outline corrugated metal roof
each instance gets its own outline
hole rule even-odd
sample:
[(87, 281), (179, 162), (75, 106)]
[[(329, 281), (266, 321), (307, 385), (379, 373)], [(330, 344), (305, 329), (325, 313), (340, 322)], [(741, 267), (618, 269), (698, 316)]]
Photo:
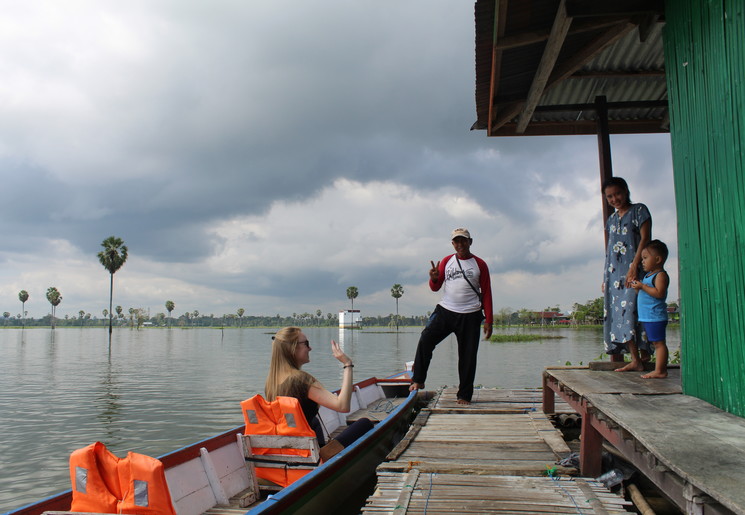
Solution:
[[(608, 106), (608, 120), (610, 133), (647, 132), (667, 132), (667, 94), (664, 69), (661, 2), (632, 0), (613, 2), (614, 12), (604, 11), (603, 2), (574, 1), (566, 0), (566, 11), (571, 20), (567, 35), (563, 40), (539, 101), (528, 109), (535, 109), (523, 134), (595, 134), (598, 115), (594, 105), (597, 97), (604, 96)], [(488, 129), (491, 108), (491, 135), (521, 135), (517, 130), (517, 118), (527, 104), (528, 94), (539, 69), (560, 4), (560, 0), (477, 0), (475, 6), (476, 30), (476, 101), (477, 119), (473, 129)], [(501, 16), (494, 21), (497, 8)], [(495, 27), (499, 34), (494, 36)]]

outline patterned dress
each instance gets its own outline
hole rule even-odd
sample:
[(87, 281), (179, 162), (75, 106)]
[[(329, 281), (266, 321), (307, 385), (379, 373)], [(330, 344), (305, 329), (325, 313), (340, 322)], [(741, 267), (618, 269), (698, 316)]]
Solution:
[[(654, 349), (649, 343), (643, 341), (641, 327), (637, 319), (637, 291), (632, 288), (626, 288), (625, 279), (638, 248), (641, 238), (641, 226), (652, 218), (645, 204), (632, 204), (628, 211), (620, 219), (616, 210), (608, 219), (605, 227), (609, 238), (606, 253), (604, 276), (605, 291), (604, 306), (604, 336), (605, 352), (609, 354), (617, 354), (627, 351), (625, 343), (635, 339), (639, 350), (645, 350), (651, 353)], [(641, 278), (643, 274), (640, 265), (638, 274)]]

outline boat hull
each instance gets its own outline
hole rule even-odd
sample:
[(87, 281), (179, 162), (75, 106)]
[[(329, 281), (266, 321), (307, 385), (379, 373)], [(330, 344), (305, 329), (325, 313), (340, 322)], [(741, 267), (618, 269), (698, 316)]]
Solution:
[[(340, 504), (374, 476), (376, 466), (383, 461), (388, 452), (403, 438), (413, 418), (417, 402), (416, 392), (410, 392), (404, 401), (367, 433), (327, 462), (297, 481), (246, 512), (252, 515), (286, 513), (318, 513)], [(211, 452), (233, 443), (245, 427), (241, 426), (159, 457), (166, 470), (199, 457), (201, 447)], [(73, 492), (68, 490), (3, 515), (40, 515), (47, 511), (69, 511)], [(361, 387), (376, 385), (389, 390), (398, 388), (400, 394), (406, 378), (396, 376), (386, 379), (370, 379), (357, 385)]]

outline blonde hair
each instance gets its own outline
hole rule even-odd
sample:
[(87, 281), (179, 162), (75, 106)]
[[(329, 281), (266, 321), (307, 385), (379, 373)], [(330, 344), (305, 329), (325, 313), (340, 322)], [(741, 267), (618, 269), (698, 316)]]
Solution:
[(295, 357), (301, 328), (292, 326), (280, 329), (273, 338), (271, 360), (268, 374), (265, 385), (265, 398), (270, 401), (275, 400), (277, 395), (286, 395), (295, 397), (304, 395), (308, 388), (316, 380), (313, 376), (300, 370)]

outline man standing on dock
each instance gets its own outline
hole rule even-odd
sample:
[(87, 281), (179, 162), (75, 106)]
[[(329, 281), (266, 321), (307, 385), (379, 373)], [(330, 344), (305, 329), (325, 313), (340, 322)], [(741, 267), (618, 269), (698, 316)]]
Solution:
[(484, 330), (485, 339), (490, 339), (492, 332), (492, 297), (489, 271), (485, 261), (470, 253), (470, 247), (473, 241), (468, 230), (459, 227), (452, 232), (451, 238), (455, 253), (447, 256), (436, 264), (431, 260), (429, 285), (432, 291), (438, 291), (444, 286), (442, 299), (437, 305), (420, 337), (413, 367), (413, 376), (410, 391), (423, 389), (434, 348), (450, 334), (455, 333), (458, 345), (458, 369), (460, 382), (457, 397), (459, 404), (470, 404), (473, 393), (479, 343), (481, 322), (485, 317)]

